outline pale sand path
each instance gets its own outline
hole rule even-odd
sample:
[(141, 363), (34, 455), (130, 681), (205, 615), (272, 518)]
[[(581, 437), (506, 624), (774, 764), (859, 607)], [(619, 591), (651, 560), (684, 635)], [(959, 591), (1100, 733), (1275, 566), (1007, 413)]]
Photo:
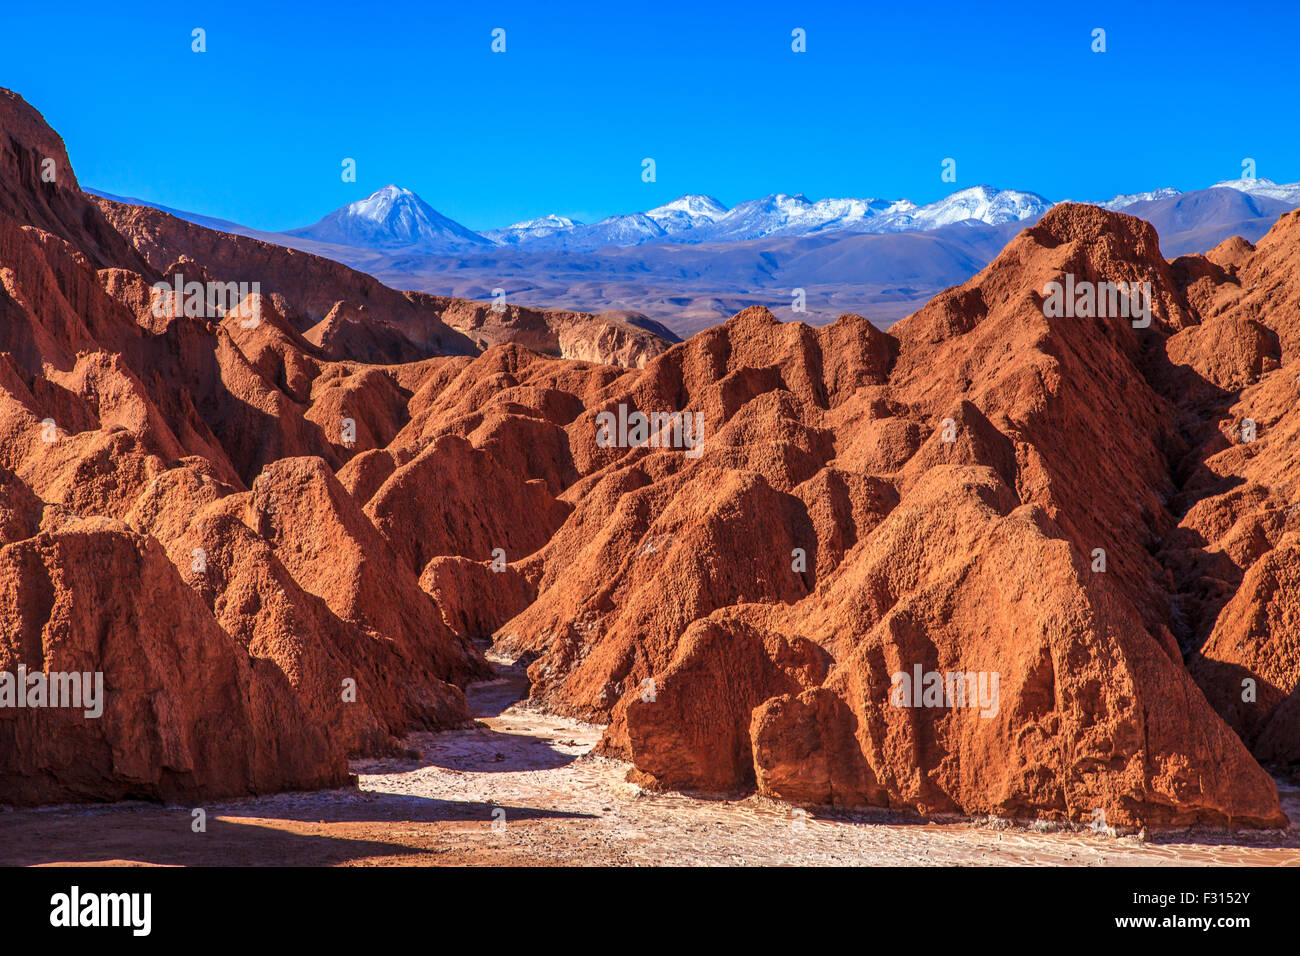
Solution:
[[(355, 761), (359, 789), (274, 795), (207, 806), (208, 832), (191, 833), (189, 809), (137, 805), (41, 809), (0, 814), (0, 863), (104, 862), (111, 863), (274, 865), (606, 864), (759, 865), (1300, 865), (1300, 825), (1280, 831), (1158, 833), (1147, 842), (1083, 832), (1040, 832), (1013, 825), (915, 822), (888, 814), (846, 815), (801, 811), (755, 796), (729, 800), (646, 792), (624, 780), (628, 764), (586, 754), (599, 740), (601, 728), (542, 713), (518, 699), (527, 685), (518, 669), (502, 667), (503, 678), (472, 687), (469, 700), (480, 725), (471, 730), (411, 735), (407, 743), (421, 758)], [(1284, 809), (1300, 824), (1300, 788), (1283, 787)]]

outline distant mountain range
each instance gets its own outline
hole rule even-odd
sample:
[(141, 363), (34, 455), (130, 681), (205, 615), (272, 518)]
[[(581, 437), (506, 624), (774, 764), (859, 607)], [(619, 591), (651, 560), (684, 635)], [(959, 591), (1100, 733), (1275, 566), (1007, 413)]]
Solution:
[(285, 235), (355, 248), (434, 253), (458, 252), (483, 246), (578, 251), (659, 243), (743, 242), (769, 237), (800, 237), (834, 232), (881, 233), (924, 231), (967, 220), (993, 225), (1037, 217), (1053, 205), (1038, 194), (980, 186), (960, 190), (943, 199), (920, 207), (906, 199), (824, 199), (813, 201), (802, 195), (776, 194), (740, 203), (730, 209), (711, 196), (688, 195), (648, 211), (615, 215), (590, 224), (553, 214), (477, 234), (439, 213), (409, 190), (389, 184), (365, 199), (343, 207), (311, 226), (286, 231)]
[[(584, 251), (660, 243), (746, 242), (771, 237), (806, 237), (833, 233), (882, 234), (929, 231), (958, 223), (994, 225), (1035, 220), (1055, 204), (1034, 192), (999, 189), (985, 185), (963, 188), (936, 202), (919, 206), (906, 199), (819, 199), (780, 193), (739, 203), (730, 209), (711, 196), (689, 195), (646, 211), (611, 216), (591, 224), (554, 214), (478, 233), (441, 214), (412, 191), (392, 184), (331, 213), (313, 225), (265, 235), (281, 235), (318, 243), (385, 252), (443, 254), (498, 246), (518, 249)], [(1291, 208), (1300, 204), (1300, 183), (1280, 185), (1264, 178), (1219, 182), (1210, 189), (1230, 190), (1257, 200), (1272, 200)], [(1127, 210), (1188, 195), (1170, 187), (1149, 192), (1120, 195), (1098, 205), (1111, 210)], [(156, 206), (198, 224), (235, 224)], [(239, 226), (241, 233), (258, 232)]]
[[(326, 256), (370, 274), (392, 287), (483, 300), (501, 288), (516, 304), (597, 312), (614, 310), (645, 315), (684, 335), (723, 320), (746, 306), (764, 304), (782, 316), (818, 323), (855, 311), (884, 325), (909, 313), (941, 289), (964, 282), (981, 269), (1021, 229), (1036, 222), (1054, 203), (1035, 193), (982, 186), (961, 189), (936, 202), (919, 206), (905, 199), (822, 199), (776, 194), (727, 207), (712, 197), (691, 194), (644, 212), (615, 215), (589, 225), (555, 214), (479, 233), (439, 213), (410, 190), (391, 185), (333, 212), (314, 225), (282, 232), (267, 232), (162, 206), (153, 207), (204, 226)], [(1164, 256), (1206, 251), (1233, 234), (1257, 241), (1283, 213), (1300, 204), (1300, 185), (1256, 179), (1223, 182), (1187, 193), (1171, 188), (1121, 195), (1096, 205), (1144, 218), (1156, 226)], [(794, 288), (804, 289), (807, 312), (790, 311)], [(141, 205), (155, 205), (109, 194), (110, 199)]]
[[(411, 191), (390, 184), (363, 200), (345, 206), (309, 227), (292, 230), (286, 234), (316, 241), (367, 249), (438, 253), (492, 245), (539, 250), (584, 251), (659, 243), (745, 242), (770, 237), (801, 237), (833, 233), (880, 234), (929, 231), (961, 222), (994, 225), (1036, 219), (1055, 204), (1036, 193), (979, 186), (961, 189), (938, 201), (920, 206), (906, 199), (851, 198), (810, 200), (805, 196), (780, 193), (739, 203), (730, 209), (711, 196), (692, 194), (643, 212), (616, 215), (588, 224), (554, 214), (478, 234), (437, 212)], [(1259, 199), (1272, 199), (1292, 206), (1300, 204), (1300, 184), (1278, 185), (1267, 179), (1224, 181), (1210, 188), (1229, 189)], [(1121, 195), (1099, 205), (1114, 210), (1185, 195), (1167, 187), (1153, 192)]]
[(688, 195), (645, 212), (612, 216), (589, 225), (553, 215), (483, 233), (484, 237), (505, 246), (592, 251), (606, 247), (666, 243), (744, 242), (769, 237), (800, 237), (833, 232), (878, 233), (924, 231), (968, 219), (991, 225), (1042, 215), (1052, 204), (1036, 194), (978, 186), (961, 190), (940, 201), (920, 207), (906, 199), (824, 199), (813, 201), (802, 195), (777, 194), (740, 203), (730, 209), (710, 196)]

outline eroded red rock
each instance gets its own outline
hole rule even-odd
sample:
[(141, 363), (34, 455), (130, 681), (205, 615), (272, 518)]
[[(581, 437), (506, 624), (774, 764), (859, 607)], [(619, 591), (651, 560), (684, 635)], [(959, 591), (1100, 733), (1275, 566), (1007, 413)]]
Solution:
[[(1293, 598), (1300, 561), (1300, 378), (1300, 214), (1285, 215), (1257, 246), (1230, 240), (1204, 255), (1165, 261), (1150, 224), (1090, 206), (1060, 205), (1014, 239), (984, 271), (885, 332), (854, 315), (817, 330), (755, 308), (671, 348), (635, 323), (398, 293), (336, 263), (82, 195), (73, 176), (43, 185), (31, 173), (40, 156), (67, 157), (34, 110), (8, 95), (0, 109), (0, 565), (0, 665), (101, 667), (112, 707), (103, 720), (0, 713), (0, 802), (221, 795), (340, 783), (349, 754), (391, 751), (405, 731), (466, 720), (461, 686), (488, 674), (474, 639), (529, 661), (533, 697), (550, 709), (608, 724), (601, 750), (627, 758), (645, 786), (758, 792), (797, 802), (1020, 817), (1129, 826), (1205, 823), (1275, 827), (1284, 821), (1269, 773), (1300, 762), (1300, 609)], [(200, 316), (158, 314), (152, 283), (174, 272), (224, 282), (263, 277), (239, 308)], [(1051, 285), (1121, 282), (1149, 293), (1149, 323), (1114, 314), (1062, 315), (1045, 306)], [(235, 728), (218, 742), (204, 736), (222, 707)]]

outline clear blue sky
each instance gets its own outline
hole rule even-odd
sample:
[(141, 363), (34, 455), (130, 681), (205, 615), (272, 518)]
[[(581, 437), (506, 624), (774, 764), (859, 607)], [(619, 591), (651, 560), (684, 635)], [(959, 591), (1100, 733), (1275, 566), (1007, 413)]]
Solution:
[[(555, 211), (589, 221), (612, 213), (642, 210), (689, 192), (710, 193), (727, 204), (776, 192), (931, 200), (979, 182), (1037, 191), (1052, 199), (1094, 199), (1169, 185), (1189, 190), (1239, 176), (1243, 157), (1255, 158), (1259, 176), (1285, 182), (1300, 180), (1299, 3), (1015, 3), (893, 2), (881, 5), (806, 2), (442, 3), (315, 2), (288, 12), (275, 2), (141, 3), (65, 2), (55, 6), (6, 0), (0, 10), (0, 85), (16, 88), (62, 134), (81, 182), (95, 188), (274, 230), (303, 225), (392, 181), (413, 189), (444, 214), (480, 230)], [(957, 159), (956, 187), (939, 179), (944, 157)], [(207, 30), (207, 53), (191, 53), (191, 29)], [(358, 182), (341, 182), (342, 158), (358, 161)], [(807, 30), (807, 53), (791, 52), (791, 29)], [(491, 53), (491, 30), (505, 28), (507, 53)], [(1106, 29), (1107, 53), (1091, 53), (1091, 31)], [(642, 158), (657, 162), (657, 183), (641, 182)]]

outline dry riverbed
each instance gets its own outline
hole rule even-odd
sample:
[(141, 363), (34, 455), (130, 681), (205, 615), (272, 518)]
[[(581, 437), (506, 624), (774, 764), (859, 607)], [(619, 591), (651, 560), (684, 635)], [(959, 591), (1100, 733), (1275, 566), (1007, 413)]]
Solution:
[(1287, 831), (1184, 831), (1155, 833), (1146, 842), (1085, 832), (1045, 832), (997, 823), (931, 823), (882, 814), (845, 815), (803, 811), (755, 796), (730, 800), (647, 792), (625, 781), (627, 764), (587, 754), (600, 738), (600, 728), (539, 712), (519, 699), (527, 686), (517, 669), (502, 666), (500, 679), (471, 687), (470, 703), (479, 726), (456, 732), (412, 734), (407, 743), (421, 758), (357, 761), (358, 789), (273, 795), (206, 806), (207, 832), (191, 832), (191, 808), (163, 808), (145, 804), (53, 808), (0, 813), (0, 864), (309, 865), (781, 865), (1280, 865), (1300, 866), (1300, 789), (1282, 784), (1284, 808), (1294, 822)]

